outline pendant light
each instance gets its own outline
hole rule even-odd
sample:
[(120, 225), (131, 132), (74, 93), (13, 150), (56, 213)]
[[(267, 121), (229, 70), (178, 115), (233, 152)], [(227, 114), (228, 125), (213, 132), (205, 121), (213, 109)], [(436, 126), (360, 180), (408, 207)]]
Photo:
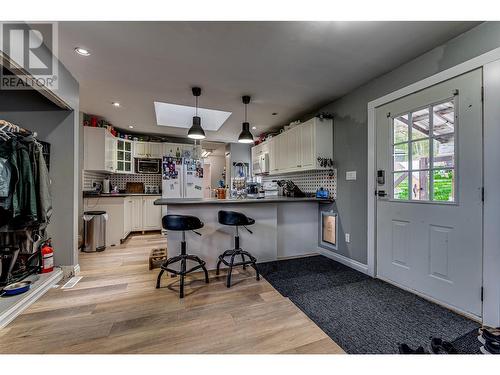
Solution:
[(252, 143), (254, 142), (253, 137), (249, 129), (249, 122), (247, 122), (247, 105), (249, 104), (250, 100), (250, 96), (243, 96), (242, 99), (243, 104), (244, 102), (245, 108), (245, 120), (242, 124), (242, 131), (239, 136), (238, 138), (238, 142), (241, 143)]
[(188, 137), (196, 140), (200, 139), (204, 139), (206, 137), (203, 129), (201, 126), (201, 119), (198, 115), (198, 98), (201, 94), (201, 88), (197, 87), (193, 87), (192, 90), (193, 96), (195, 96), (195, 116), (193, 116), (193, 123), (191, 127), (188, 132)]

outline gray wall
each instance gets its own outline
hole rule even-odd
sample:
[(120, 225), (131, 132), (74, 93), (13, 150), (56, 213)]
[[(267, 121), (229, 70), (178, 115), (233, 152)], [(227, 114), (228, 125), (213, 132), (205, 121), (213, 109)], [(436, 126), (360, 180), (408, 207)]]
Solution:
[[(330, 104), (318, 110), (331, 112), (335, 113), (334, 128), (334, 158), (337, 164), (338, 172), (336, 205), (339, 213), (340, 224), (339, 233), (340, 240), (338, 253), (363, 263), (367, 263), (367, 104), (371, 101), (410, 84), (447, 69), (500, 46), (500, 22), (486, 22), (405, 64), (394, 70), (369, 82)], [(345, 181), (345, 172), (350, 170), (357, 170), (357, 181)], [(347, 245), (344, 240), (344, 233), (351, 233), (351, 242)]]

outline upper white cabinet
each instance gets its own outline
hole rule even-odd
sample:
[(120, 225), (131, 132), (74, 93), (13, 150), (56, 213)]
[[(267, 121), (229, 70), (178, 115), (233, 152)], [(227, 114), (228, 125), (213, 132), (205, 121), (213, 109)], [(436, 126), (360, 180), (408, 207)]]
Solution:
[(158, 142), (149, 142), (149, 158), (162, 158), (163, 154), (163, 144)]
[(115, 173), (116, 167), (116, 153), (117, 147), (116, 138), (114, 137), (104, 128), (84, 127), (84, 169), (86, 170)]
[(163, 152), (164, 148), (163, 143), (156, 142), (152, 142), (134, 141), (134, 152), (133, 156), (137, 158), (160, 158), (163, 156)]
[(149, 150), (149, 144), (148, 142), (138, 141), (134, 141), (134, 149), (133, 156), (136, 157), (142, 158), (146, 158)]
[(265, 142), (252, 148), (252, 159), (265, 149), (269, 154), (270, 174), (276, 174), (314, 170), (327, 169), (319, 164), (318, 158), (324, 158), (333, 159), (333, 121), (330, 119), (324, 119), (314, 118), (276, 136)]
[(133, 156), (132, 158), (133, 152), (133, 142), (128, 140), (122, 139), (116, 139), (116, 173), (134, 173)]

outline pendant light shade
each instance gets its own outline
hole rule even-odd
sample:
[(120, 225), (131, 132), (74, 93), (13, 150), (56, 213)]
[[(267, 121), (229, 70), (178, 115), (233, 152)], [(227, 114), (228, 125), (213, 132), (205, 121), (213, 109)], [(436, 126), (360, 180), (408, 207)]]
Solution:
[(250, 131), (250, 125), (248, 121), (247, 123), (247, 106), (250, 101), (250, 96), (243, 96), (242, 99), (243, 104), (244, 102), (245, 108), (245, 120), (242, 124), (242, 131), (239, 136), (238, 138), (238, 142), (241, 143), (254, 143), (253, 136)]
[(188, 137), (192, 139), (203, 139), (206, 137), (203, 129), (201, 126), (201, 119), (198, 115), (198, 98), (201, 94), (201, 88), (197, 87), (193, 87), (192, 90), (193, 96), (195, 96), (195, 108), (196, 108), (195, 112), (195, 116), (193, 116), (193, 122), (188, 132)]

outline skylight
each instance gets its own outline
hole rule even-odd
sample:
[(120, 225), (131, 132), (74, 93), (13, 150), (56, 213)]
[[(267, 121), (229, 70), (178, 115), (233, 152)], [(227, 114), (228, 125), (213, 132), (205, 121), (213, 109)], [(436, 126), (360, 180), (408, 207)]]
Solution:
[[(192, 118), (195, 113), (195, 108), (191, 106), (186, 106), (160, 102), (154, 102), (157, 125), (182, 128), (190, 128), (192, 124)], [(198, 114), (201, 118), (201, 123), (204, 130), (213, 131), (217, 131), (229, 117), (233, 113), (224, 111), (202, 108), (198, 108)]]

